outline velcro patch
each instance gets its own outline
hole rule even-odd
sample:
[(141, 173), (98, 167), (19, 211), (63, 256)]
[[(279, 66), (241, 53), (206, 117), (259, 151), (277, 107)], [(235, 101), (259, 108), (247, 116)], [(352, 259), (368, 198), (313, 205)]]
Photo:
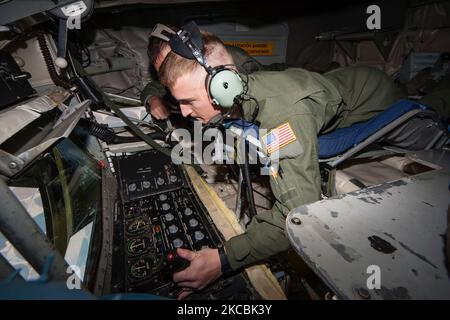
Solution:
[(297, 139), (289, 123), (287, 122), (271, 130), (269, 133), (262, 137), (263, 142), (269, 155), (275, 152), (281, 148), (297, 140)]

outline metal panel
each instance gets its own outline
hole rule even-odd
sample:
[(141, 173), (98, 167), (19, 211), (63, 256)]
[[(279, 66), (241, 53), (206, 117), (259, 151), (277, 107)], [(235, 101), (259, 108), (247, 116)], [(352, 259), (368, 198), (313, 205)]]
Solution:
[(0, 17), (0, 25), (8, 24), (20, 19), (30, 16), (34, 14), (46, 11), (51, 9), (74, 1), (75, 0), (61, 0), (56, 2), (51, 0), (23, 0), (19, 1), (12, 1), (1, 4)]
[[(444, 251), (447, 222), (447, 212), (450, 202), (449, 190), (450, 172), (450, 151), (439, 150), (416, 153), (416, 161), (432, 163), (436, 170), (329, 199), (296, 208), (287, 217), (286, 228), (287, 234), (295, 250), (340, 298), (349, 299), (450, 299), (450, 275)], [(379, 266), (381, 273), (381, 289), (369, 289), (367, 285), (369, 278), (368, 267), (374, 265)]]

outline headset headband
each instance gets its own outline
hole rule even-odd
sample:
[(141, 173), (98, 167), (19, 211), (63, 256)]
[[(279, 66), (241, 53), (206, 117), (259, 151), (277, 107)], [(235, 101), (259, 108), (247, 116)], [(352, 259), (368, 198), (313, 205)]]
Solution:
[(167, 42), (169, 42), (171, 37), (175, 34), (177, 33), (170, 28), (169, 27), (162, 24), (156, 24), (153, 30), (150, 35), (150, 37), (154, 37), (158, 38)]
[(172, 51), (177, 54), (187, 59), (196, 60), (201, 66), (205, 68), (209, 75), (212, 73), (212, 68), (207, 63), (206, 59), (203, 54), (203, 47), (204, 45), (201, 32), (197, 25), (194, 21), (192, 21), (182, 27), (179, 31), (171, 36), (169, 42)]
[(225, 108), (230, 108), (234, 106), (243, 92), (243, 87), (242, 80), (236, 72), (223, 65), (212, 67), (208, 64), (203, 52), (204, 44), (200, 30), (195, 22), (191, 21), (180, 29), (179, 31), (170, 35), (168, 42), (172, 51), (177, 54), (187, 59), (196, 60), (206, 71), (208, 75), (205, 79), (205, 84), (206, 90), (213, 103), (213, 104), (221, 106)]

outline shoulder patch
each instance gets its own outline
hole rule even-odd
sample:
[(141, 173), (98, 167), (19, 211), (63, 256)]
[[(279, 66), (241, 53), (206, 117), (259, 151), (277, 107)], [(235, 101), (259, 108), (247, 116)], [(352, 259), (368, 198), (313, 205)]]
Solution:
[(287, 122), (273, 129), (268, 133), (262, 137), (263, 144), (266, 148), (267, 152), (269, 155), (277, 151), (283, 147), (297, 140), (297, 138), (294, 133), (288, 121)]

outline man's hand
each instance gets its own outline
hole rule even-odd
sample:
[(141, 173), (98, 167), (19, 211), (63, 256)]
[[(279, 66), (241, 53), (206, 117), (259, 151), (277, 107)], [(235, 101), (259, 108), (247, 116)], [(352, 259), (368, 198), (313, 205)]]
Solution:
[(177, 251), (178, 256), (187, 260), (190, 261), (190, 266), (182, 271), (173, 274), (173, 281), (179, 286), (183, 288), (183, 292), (178, 297), (178, 299), (183, 299), (193, 292), (193, 290), (200, 290), (204, 288), (213, 281), (220, 277), (221, 273), (221, 265), (218, 250), (216, 249), (204, 249), (197, 252), (179, 248)]
[(165, 119), (170, 115), (170, 111), (164, 104), (161, 98), (156, 96), (152, 96), (148, 101), (149, 107), (150, 105), (151, 114), (155, 119), (161, 120)]

